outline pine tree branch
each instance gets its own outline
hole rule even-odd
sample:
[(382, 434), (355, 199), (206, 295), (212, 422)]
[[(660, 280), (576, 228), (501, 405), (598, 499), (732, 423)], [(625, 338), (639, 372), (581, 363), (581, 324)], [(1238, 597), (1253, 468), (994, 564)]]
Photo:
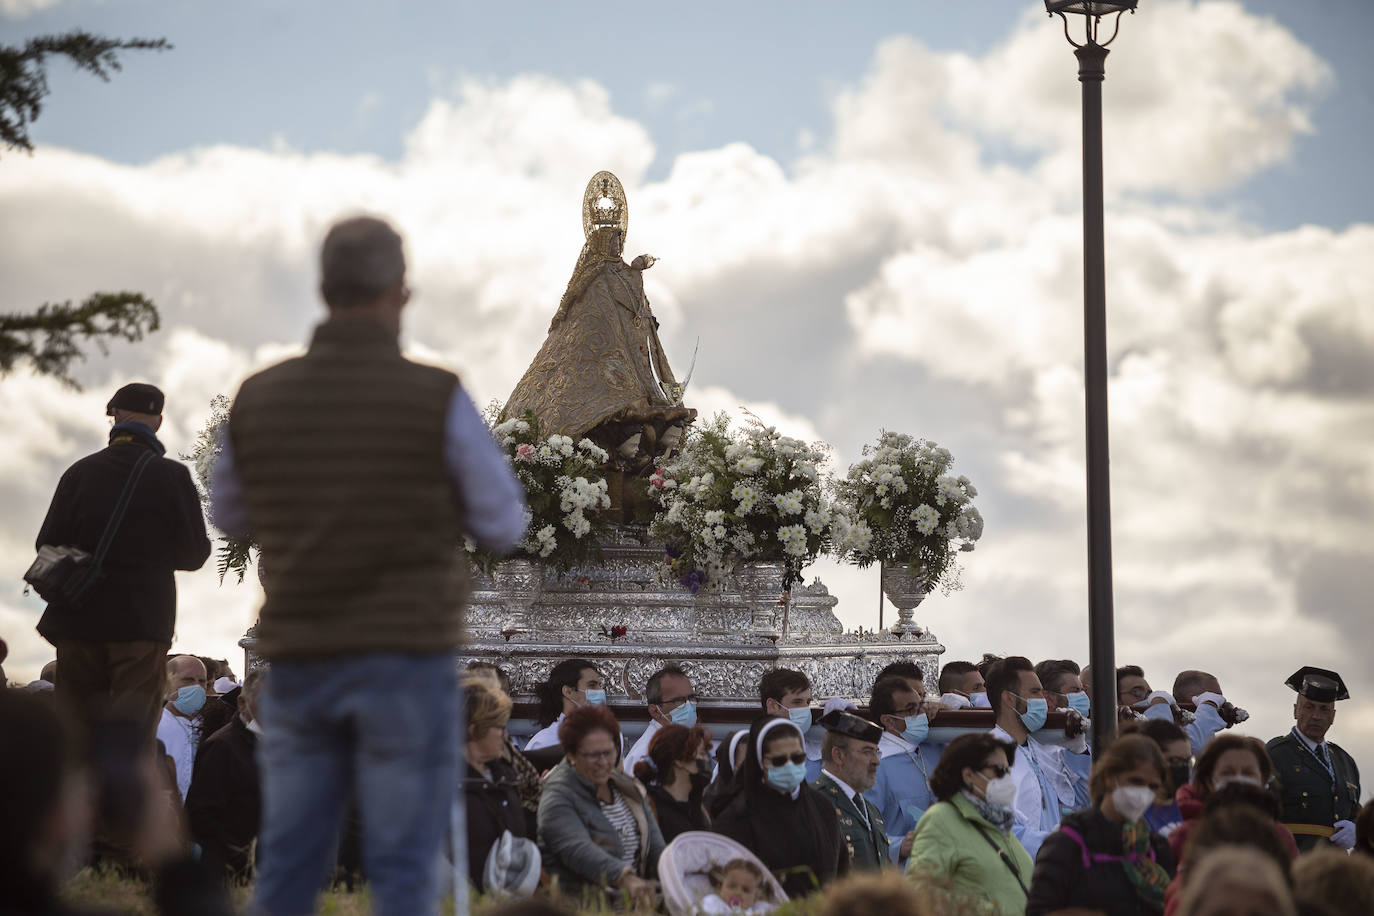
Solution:
[(50, 93), (45, 68), (49, 56), (65, 56), (80, 70), (87, 71), (108, 82), (112, 73), (123, 69), (116, 52), (134, 50), (167, 50), (173, 47), (166, 39), (111, 39), (81, 31), (73, 31), (61, 35), (41, 36), (30, 40), (21, 47), (0, 46), (0, 139), (7, 148), (32, 152), (33, 148), (28, 131), (41, 112), (43, 99)]
[(108, 340), (115, 339), (137, 341), (160, 327), (160, 316), (154, 303), (141, 293), (122, 291), (117, 293), (99, 292), (91, 295), (78, 306), (69, 300), (60, 304), (44, 303), (33, 313), (16, 313), (0, 315), (0, 378), (12, 372), (21, 360), (28, 360), (36, 374), (53, 376), (72, 388), (81, 388), (71, 374), (73, 362), (84, 358), (83, 345), (93, 342), (103, 354), (108, 354)]

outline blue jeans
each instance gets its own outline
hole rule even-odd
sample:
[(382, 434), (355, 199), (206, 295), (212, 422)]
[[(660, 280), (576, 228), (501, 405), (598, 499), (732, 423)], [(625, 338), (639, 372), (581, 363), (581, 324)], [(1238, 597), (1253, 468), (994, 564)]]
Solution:
[(363, 822), (363, 861), (374, 913), (384, 916), (419, 916), (436, 913), (438, 890), (436, 860), (446, 832), (457, 775), (459, 700), (455, 657), (448, 653), (424, 654), (379, 653), (314, 661), (273, 662), (259, 706), (264, 732), (257, 745), (262, 784), (261, 866), (255, 892), (254, 910), (272, 916), (300, 916), (314, 912), (316, 898), (333, 866), (340, 822), (350, 797), (356, 798)]

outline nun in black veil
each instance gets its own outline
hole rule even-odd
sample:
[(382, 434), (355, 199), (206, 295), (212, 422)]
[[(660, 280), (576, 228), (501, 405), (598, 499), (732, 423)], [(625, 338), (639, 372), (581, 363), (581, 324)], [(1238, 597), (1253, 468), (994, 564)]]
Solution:
[(733, 794), (711, 829), (739, 842), (756, 855), (778, 878), (790, 898), (808, 895), (848, 872), (848, 858), (842, 841), (835, 807), (805, 782), (806, 755), (800, 730), (788, 720), (764, 715), (754, 720), (749, 731), (744, 765), (734, 778)]

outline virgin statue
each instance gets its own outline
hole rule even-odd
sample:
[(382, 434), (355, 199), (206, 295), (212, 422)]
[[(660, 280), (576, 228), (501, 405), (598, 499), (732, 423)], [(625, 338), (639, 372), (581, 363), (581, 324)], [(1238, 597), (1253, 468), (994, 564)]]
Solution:
[(685, 384), (679, 384), (669, 365), (644, 288), (642, 274), (656, 259), (642, 254), (627, 265), (621, 258), (629, 214), (623, 188), (614, 174), (602, 170), (590, 180), (583, 198), (584, 245), (542, 346), (505, 405), (504, 416), (517, 417), (530, 410), (543, 422), (545, 433), (590, 438), (610, 454), (612, 469), (634, 477), (674, 446), (697, 412), (681, 404)]

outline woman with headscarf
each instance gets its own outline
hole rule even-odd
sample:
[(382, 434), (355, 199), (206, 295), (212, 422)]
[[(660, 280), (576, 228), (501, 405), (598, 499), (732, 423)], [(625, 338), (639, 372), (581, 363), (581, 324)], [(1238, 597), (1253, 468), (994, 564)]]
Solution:
[(756, 719), (749, 730), (746, 755), (733, 799), (713, 824), (713, 830), (741, 843), (773, 871), (791, 898), (812, 893), (848, 871), (848, 857), (842, 841), (835, 807), (805, 782), (806, 755), (800, 730), (789, 720), (764, 715)]
[(1167, 777), (1163, 756), (1154, 741), (1138, 733), (1117, 738), (1095, 761), (1089, 785), (1093, 806), (1064, 816), (1059, 829), (1047, 836), (1037, 856), (1025, 916), (1040, 916), (1074, 908), (1100, 912), (1106, 916), (1157, 916), (1164, 911), (1166, 890), (1174, 873), (1174, 861), (1167, 840), (1151, 831), (1144, 817)]
[(679, 834), (687, 831), (708, 829), (709, 821), (702, 804), (702, 796), (711, 774), (711, 760), (707, 752), (711, 741), (709, 732), (701, 726), (688, 727), (671, 724), (660, 728), (650, 741), (648, 754), (634, 765), (634, 776), (647, 787), (649, 802), (658, 821), (665, 843), (669, 843)]
[(734, 732), (729, 741), (720, 741), (714, 754), (716, 777), (708, 786), (703, 796), (703, 802), (708, 815), (713, 819), (717, 818), (735, 796), (736, 778), (742, 768), (745, 743), (749, 733), (748, 728)]

